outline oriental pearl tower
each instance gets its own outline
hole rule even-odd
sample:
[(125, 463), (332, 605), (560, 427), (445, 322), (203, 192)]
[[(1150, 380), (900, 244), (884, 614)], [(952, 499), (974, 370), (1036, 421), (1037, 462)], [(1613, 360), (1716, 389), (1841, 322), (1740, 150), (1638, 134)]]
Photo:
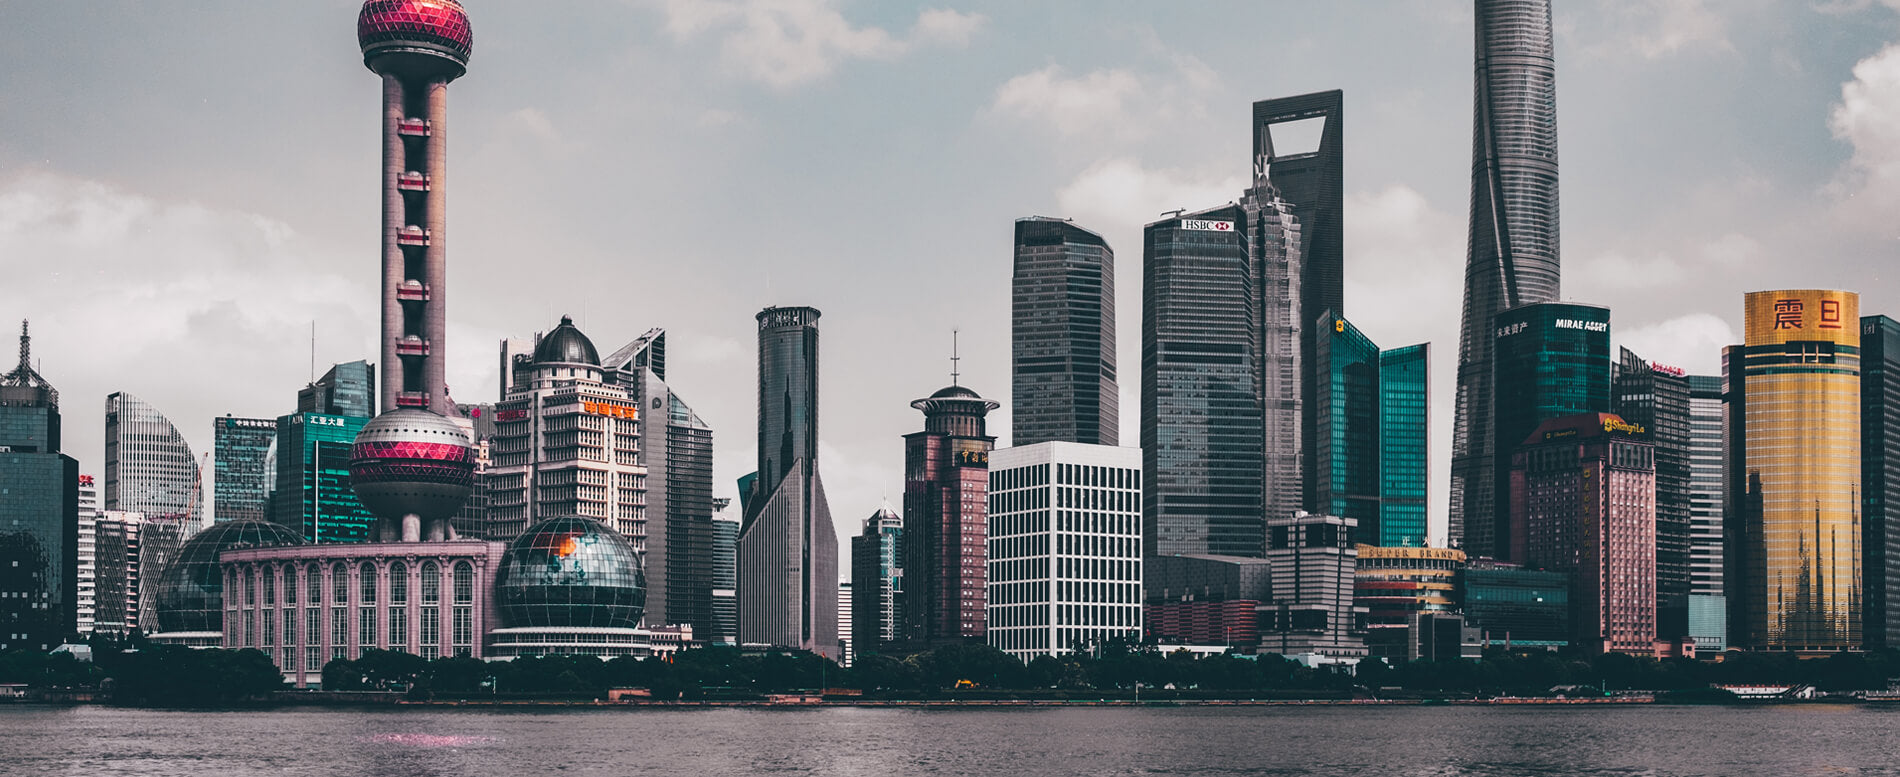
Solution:
[(382, 387), (379, 397), (380, 414), (362, 429), (351, 448), (351, 484), (362, 503), (378, 516), (373, 539), (384, 542), (442, 541), (456, 538), (448, 520), (470, 493), (476, 456), (467, 435), (444, 414), (454, 412), (444, 381), (446, 270), (446, 85), (464, 73), (473, 42), (468, 18), (458, 0), (368, 0), (360, 11), (357, 28), (365, 65), (382, 78)]

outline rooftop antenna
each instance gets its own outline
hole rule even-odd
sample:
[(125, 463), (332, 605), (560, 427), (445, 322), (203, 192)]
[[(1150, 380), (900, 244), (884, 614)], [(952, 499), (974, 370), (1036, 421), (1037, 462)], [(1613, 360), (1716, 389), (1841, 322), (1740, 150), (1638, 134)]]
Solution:
[(310, 372), (309, 384), (314, 385), (316, 358), (316, 321), (314, 318), (311, 323), (310, 352), (310, 357), (309, 374)]
[(960, 372), (958, 371), (960, 358), (958, 350), (958, 338), (959, 330), (953, 328), (953, 354), (951, 358), (952, 368), (951, 374), (953, 387), (959, 385)]
[(22, 322), (19, 351), (20, 355), (19, 365), (23, 372), (30, 367), (30, 338), (28, 328), (28, 320), (23, 318)]

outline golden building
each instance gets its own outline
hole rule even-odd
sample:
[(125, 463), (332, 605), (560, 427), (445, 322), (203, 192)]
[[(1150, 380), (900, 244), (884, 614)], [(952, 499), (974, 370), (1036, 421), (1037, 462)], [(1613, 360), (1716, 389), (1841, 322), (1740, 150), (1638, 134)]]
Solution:
[(1815, 652), (1861, 647), (1860, 408), (1860, 347), (1858, 297), (1854, 292), (1819, 290), (1749, 292), (1745, 299), (1745, 345), (1724, 349), (1724, 375), (1728, 397), (1729, 542), (1728, 579), (1732, 644), (1749, 649)]

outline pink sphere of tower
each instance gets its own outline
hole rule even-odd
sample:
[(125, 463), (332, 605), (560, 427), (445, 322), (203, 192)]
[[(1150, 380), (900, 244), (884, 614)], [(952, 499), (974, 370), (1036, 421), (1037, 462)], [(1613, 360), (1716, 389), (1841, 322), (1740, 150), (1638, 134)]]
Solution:
[(350, 461), (351, 483), (360, 501), (378, 518), (378, 539), (385, 541), (438, 540), (452, 538), (447, 521), (460, 507), (472, 491), (476, 454), (463, 430), (449, 418), (418, 408), (399, 408), (379, 415), (363, 427), (352, 444)]
[(379, 73), (391, 69), (408, 70), (415, 69), (440, 70), (449, 79), (464, 73), (472, 48), (472, 32), (467, 14), (458, 0), (367, 0), (361, 9), (358, 20), (358, 37), (366, 65)]

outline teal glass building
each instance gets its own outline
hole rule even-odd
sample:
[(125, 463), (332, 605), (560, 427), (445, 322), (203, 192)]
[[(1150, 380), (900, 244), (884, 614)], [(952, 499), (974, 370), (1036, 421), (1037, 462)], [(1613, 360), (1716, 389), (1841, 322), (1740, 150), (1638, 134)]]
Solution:
[[(1483, 471), (1487, 477), (1466, 492), (1465, 548), (1470, 556), (1508, 559), (1510, 545), (1509, 512), (1509, 466), (1512, 452), (1544, 421), (1575, 414), (1609, 412), (1611, 401), (1610, 309), (1586, 304), (1548, 302), (1525, 305), (1502, 312), (1495, 316), (1493, 428), (1496, 432), (1495, 460)], [(1476, 510), (1479, 505), (1489, 506), (1487, 513)]]
[(349, 466), (351, 444), (370, 418), (316, 413), (298, 413), (277, 418), (278, 449), (275, 493), (272, 499), (272, 521), (298, 530), (306, 542), (368, 542), (374, 517), (359, 501), (351, 485)]
[(77, 626), (79, 479), (77, 460), (61, 452), (61, 421), (57, 391), (30, 367), (29, 339), (23, 322), (18, 368), (0, 375), (0, 653), (18, 650), (45, 652), (57, 646)]
[(1314, 400), (1315, 443), (1307, 450), (1307, 510), (1357, 519), (1359, 539), (1366, 544), (1389, 547), (1424, 545), (1426, 537), (1427, 439), (1426, 399), (1427, 395), (1428, 343), (1383, 351), (1348, 321), (1328, 311), (1314, 321), (1314, 368), (1310, 379)]

